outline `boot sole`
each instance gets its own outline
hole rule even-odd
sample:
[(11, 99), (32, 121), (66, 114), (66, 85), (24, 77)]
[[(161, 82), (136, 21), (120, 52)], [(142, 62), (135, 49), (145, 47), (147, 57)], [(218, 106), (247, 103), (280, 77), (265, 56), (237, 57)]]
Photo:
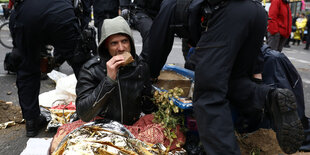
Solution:
[(274, 117), (276, 133), (279, 145), (284, 152), (290, 154), (294, 153), (299, 149), (302, 144), (304, 140), (304, 136), (303, 127), (297, 113), (297, 106), (294, 94), (291, 91), (287, 89), (279, 89), (275, 90), (278, 91), (276, 96), (276, 100), (272, 106), (272, 111), (279, 113), (273, 115)]

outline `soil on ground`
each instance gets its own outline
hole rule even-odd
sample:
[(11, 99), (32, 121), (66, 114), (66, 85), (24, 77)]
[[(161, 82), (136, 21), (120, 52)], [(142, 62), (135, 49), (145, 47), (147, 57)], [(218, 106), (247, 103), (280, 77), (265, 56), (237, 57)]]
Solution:
[(22, 123), (23, 121), (22, 114), (20, 106), (16, 106), (9, 102), (7, 102), (0, 100), (0, 123), (7, 123), (5, 122), (13, 121), (17, 123)]
[(279, 146), (277, 141), (275, 132), (273, 130), (269, 129), (260, 129), (252, 133), (242, 134), (240, 134), (236, 133), (240, 149), (243, 155), (251, 155), (253, 154), (258, 155), (267, 155), (280, 154), (284, 154)]

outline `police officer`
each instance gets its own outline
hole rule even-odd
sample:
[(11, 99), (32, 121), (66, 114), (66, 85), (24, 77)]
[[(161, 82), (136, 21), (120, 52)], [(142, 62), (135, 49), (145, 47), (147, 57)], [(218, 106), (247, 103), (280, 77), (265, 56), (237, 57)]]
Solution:
[[(240, 154), (240, 150), (238, 146), (234, 132), (234, 123), (232, 119), (230, 105), (236, 107), (237, 111), (243, 115), (254, 117), (256, 123), (250, 122), (257, 127), (266, 111), (272, 122), (272, 126), (276, 131), (279, 144), (282, 149), (285, 153), (295, 153), (301, 145), (303, 138), (302, 126), (296, 110), (296, 102), (293, 93), (286, 89), (277, 89), (264, 85), (255, 83), (252, 79), (254, 66), (262, 44), (264, 35), (266, 31), (267, 19), (264, 9), (260, 3), (252, 0), (245, 0), (241, 1), (235, 0), (193, 0), (185, 11), (190, 13), (183, 17), (188, 17), (188, 30), (190, 30), (189, 37), (191, 45), (196, 47), (195, 58), (195, 85), (193, 102), (194, 112), (197, 122), (200, 139), (207, 154)], [(179, 14), (174, 11), (177, 6), (177, 0), (164, 0), (161, 5), (160, 12), (154, 20), (150, 31), (148, 40), (143, 49), (141, 56), (147, 60), (150, 66), (152, 78), (156, 78), (165, 62), (171, 50), (173, 42), (175, 30), (171, 25), (175, 24), (175, 19)], [(278, 107), (287, 107), (282, 109)], [(256, 127), (252, 126), (252, 130)]]
[(80, 34), (79, 33), (79, 27), (76, 16), (75, 16), (71, 0), (46, 0), (42, 1), (30, 0), (15, 0), (15, 20), (13, 28), (14, 33), (14, 37), (13, 39), (16, 47), (15, 54), (18, 55), (19, 62), (17, 70), (17, 78), (16, 82), (18, 90), (19, 102), (22, 109), (23, 117), (26, 121), (26, 137), (33, 137), (37, 135), (39, 130), (46, 122), (45, 118), (40, 115), (40, 111), (38, 97), (40, 90), (40, 53), (44, 50), (46, 45), (53, 45), (54, 47), (55, 60), (57, 64), (61, 64), (66, 60), (72, 68), (77, 78), (79, 70), (83, 63), (87, 60), (87, 56), (84, 55), (75, 51)]
[(119, 15), (119, 10), (121, 10), (128, 9), (128, 8), (130, 1), (131, 0), (94, 0), (93, 4), (94, 18), (94, 24), (98, 31), (98, 40), (100, 40), (101, 34), (101, 29), (104, 19), (110, 19), (115, 17)]
[(153, 20), (158, 13), (160, 9), (160, 7), (162, 0), (135, 0), (133, 3), (135, 7), (133, 19), (134, 23), (134, 27), (139, 31), (142, 37), (143, 41), (144, 42), (146, 38), (147, 34), (151, 27), (153, 22)]

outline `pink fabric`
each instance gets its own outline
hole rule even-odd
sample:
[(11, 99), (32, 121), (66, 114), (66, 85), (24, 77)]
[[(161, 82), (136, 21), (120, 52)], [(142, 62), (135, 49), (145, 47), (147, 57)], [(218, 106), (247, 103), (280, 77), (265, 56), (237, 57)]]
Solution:
[[(166, 147), (168, 146), (170, 142), (168, 138), (164, 136), (164, 128), (162, 128), (160, 124), (153, 123), (153, 118), (155, 117), (151, 114), (147, 115), (144, 115), (146, 116), (140, 118), (133, 126), (126, 126), (131, 133), (138, 139), (145, 142), (154, 144), (159, 143), (164, 144), (165, 148)], [(179, 148), (175, 145), (179, 142), (181, 146), (185, 144), (185, 138), (184, 134), (180, 131), (180, 126), (177, 126), (176, 130), (175, 134), (176, 133), (177, 138), (173, 140), (170, 150), (175, 150), (173, 149)]]
[(71, 101), (69, 105), (59, 105), (51, 107), (51, 109), (59, 109), (72, 110), (76, 110), (76, 106), (74, 105), (73, 104)]
[(304, 0), (301, 0), (302, 6), (301, 5), (301, 10), (305, 10), (305, 5), (306, 5)]

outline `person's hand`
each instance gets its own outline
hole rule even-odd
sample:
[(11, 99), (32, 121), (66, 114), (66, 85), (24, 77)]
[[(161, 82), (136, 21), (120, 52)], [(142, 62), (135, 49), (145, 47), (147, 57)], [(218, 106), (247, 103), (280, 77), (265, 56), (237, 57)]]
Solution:
[(253, 74), (253, 78), (257, 79), (262, 80), (262, 73), (256, 73), (258, 74)]
[(124, 59), (125, 58), (121, 55), (115, 55), (117, 56), (113, 56), (106, 64), (107, 68), (107, 76), (109, 76), (112, 80), (116, 80), (117, 73), (119, 68), (121, 65), (121, 64), (125, 62)]

